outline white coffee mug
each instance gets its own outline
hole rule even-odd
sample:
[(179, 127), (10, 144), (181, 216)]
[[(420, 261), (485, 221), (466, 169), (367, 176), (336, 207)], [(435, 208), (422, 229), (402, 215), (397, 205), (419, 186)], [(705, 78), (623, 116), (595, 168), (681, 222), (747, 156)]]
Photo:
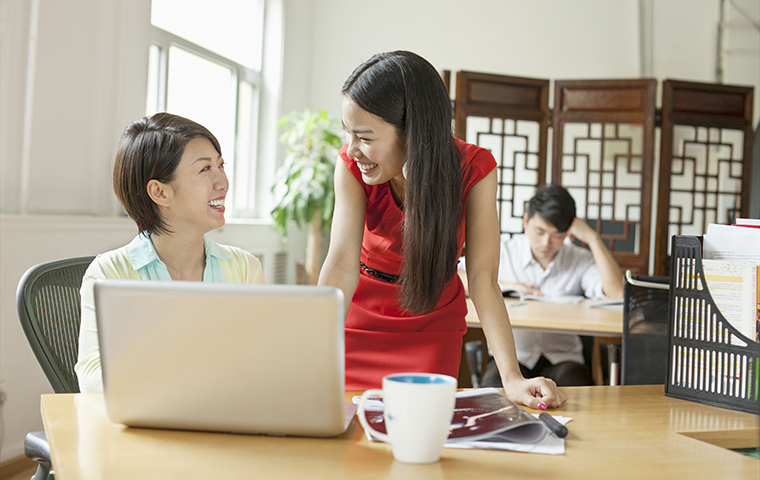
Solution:
[[(382, 390), (372, 389), (364, 392), (359, 403), (358, 417), (363, 428), (375, 438), (391, 444), (393, 455), (396, 460), (407, 463), (436, 463), (440, 458), (443, 446), (448, 437), (454, 410), (457, 380), (450, 376), (439, 374), (417, 373), (399, 373), (385, 376), (382, 382)], [(384, 410), (383, 414), (387, 435), (377, 431), (370, 426), (365, 416), (365, 403), (369, 397), (379, 396), (383, 398)]]

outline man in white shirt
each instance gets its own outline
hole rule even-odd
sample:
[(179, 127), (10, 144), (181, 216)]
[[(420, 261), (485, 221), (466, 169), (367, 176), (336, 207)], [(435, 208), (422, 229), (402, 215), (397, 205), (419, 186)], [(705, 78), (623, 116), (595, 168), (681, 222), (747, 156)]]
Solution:
[[(575, 201), (566, 189), (558, 185), (540, 187), (528, 204), (523, 219), (525, 234), (503, 242), (499, 268), (499, 282), (505, 291), (511, 290), (523, 294), (551, 297), (555, 296), (580, 295), (590, 298), (622, 298), (623, 284), (619, 266), (597, 232), (584, 221), (575, 216)], [(550, 378), (561, 386), (592, 385), (590, 369), (584, 363), (580, 336), (573, 335), (514, 330), (517, 355), (523, 375), (527, 378), (542, 376)], [(501, 386), (496, 368), (490, 362), (483, 379), (483, 386)], [(589, 246), (590, 250), (571, 244), (575, 238)]]

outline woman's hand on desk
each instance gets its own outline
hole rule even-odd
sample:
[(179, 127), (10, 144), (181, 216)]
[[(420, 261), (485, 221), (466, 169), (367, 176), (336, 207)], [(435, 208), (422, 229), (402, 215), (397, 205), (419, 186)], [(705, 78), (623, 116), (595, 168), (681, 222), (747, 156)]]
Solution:
[(553, 380), (542, 377), (537, 377), (529, 379), (522, 379), (506, 382), (502, 379), (503, 386), (507, 397), (516, 402), (531, 408), (540, 409), (539, 404), (543, 403), (546, 407), (555, 408), (562, 406), (567, 400), (565, 396), (558, 388), (556, 384)]

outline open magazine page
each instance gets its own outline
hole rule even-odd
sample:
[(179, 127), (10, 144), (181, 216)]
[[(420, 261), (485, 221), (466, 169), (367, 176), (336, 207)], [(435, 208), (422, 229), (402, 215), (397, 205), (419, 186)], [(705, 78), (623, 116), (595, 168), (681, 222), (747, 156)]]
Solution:
[(473, 441), (494, 437), (491, 441), (510, 441), (524, 443), (534, 443), (541, 440), (547, 431), (543, 424), (495, 389), (480, 389), (460, 392), (457, 398), (448, 442)]
[[(543, 423), (525, 411), (494, 388), (484, 388), (463, 391), (457, 393), (456, 405), (448, 442), (444, 445), (449, 448), (470, 448), (493, 449), (552, 454), (564, 454), (564, 439), (549, 434)], [(381, 399), (369, 399), (365, 405), (366, 417), (371, 426), (382, 433), (387, 433), (384, 422)], [(566, 423), (570, 419), (557, 417), (561, 423)], [(357, 396), (354, 401), (359, 402)]]
[(581, 302), (586, 299), (584, 296), (574, 295), (564, 295), (554, 296), (548, 295), (542, 296), (523, 294), (521, 294), (519, 298), (522, 300), (531, 300), (551, 303), (568, 304), (576, 304)]

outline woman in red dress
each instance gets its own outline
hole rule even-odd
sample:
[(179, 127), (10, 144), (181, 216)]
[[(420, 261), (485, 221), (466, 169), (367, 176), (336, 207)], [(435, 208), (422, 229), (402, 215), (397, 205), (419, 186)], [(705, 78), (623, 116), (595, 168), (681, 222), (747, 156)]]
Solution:
[(465, 240), (469, 290), (495, 358), (508, 397), (530, 407), (560, 406), (566, 399), (553, 382), (542, 377), (526, 380), (519, 371), (509, 319), (497, 280), (499, 237), (496, 204), (496, 163), (489, 151), (453, 138), (451, 130), (452, 113), (448, 92), (434, 67), (423, 58), (410, 52), (397, 51), (375, 55), (356, 69), (343, 86), (342, 120), (346, 133), (346, 143), (340, 151), (335, 173), (335, 206), (329, 251), (318, 283), (342, 288), (346, 299), (346, 389), (353, 390), (379, 387), (384, 375), (400, 372), (430, 372), (458, 376), (466, 311), (464, 287), (457, 274), (457, 262)]

